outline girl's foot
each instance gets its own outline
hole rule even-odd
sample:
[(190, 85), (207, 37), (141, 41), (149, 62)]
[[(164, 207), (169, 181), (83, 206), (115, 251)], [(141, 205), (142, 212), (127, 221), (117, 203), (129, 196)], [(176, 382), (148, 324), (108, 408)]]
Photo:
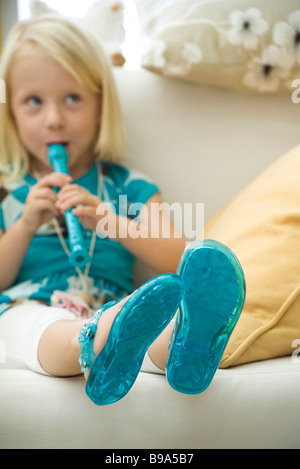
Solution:
[(183, 279), (184, 294), (170, 343), (166, 368), (166, 374), (170, 385), (176, 390), (183, 393), (194, 394), (202, 392), (209, 386), (223, 355), (225, 347), (241, 313), (245, 297), (245, 288), (243, 272), (239, 263), (235, 256), (226, 246), (214, 241), (208, 240), (193, 243), (186, 248), (183, 254), (177, 270), (178, 275)]
[[(107, 405), (117, 401), (126, 395), (134, 383), (140, 370), (145, 354), (149, 347), (162, 332), (174, 316), (179, 306), (183, 293), (181, 279), (175, 274), (168, 274), (155, 277), (137, 290), (126, 300), (109, 308), (103, 308), (103, 314), (99, 319), (100, 313), (82, 329), (79, 338), (82, 353), (80, 359), (82, 371), (89, 371), (86, 387), (86, 392), (93, 402), (99, 405)], [(105, 325), (103, 330), (101, 324)]]

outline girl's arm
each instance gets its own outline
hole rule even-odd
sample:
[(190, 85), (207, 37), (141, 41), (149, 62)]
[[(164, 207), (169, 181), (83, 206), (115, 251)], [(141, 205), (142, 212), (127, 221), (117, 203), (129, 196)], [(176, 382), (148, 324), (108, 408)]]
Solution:
[[(117, 217), (117, 227), (116, 232), (118, 241), (140, 259), (159, 274), (169, 272), (175, 272), (182, 253), (186, 245), (186, 239), (176, 227), (170, 218), (168, 213), (163, 209), (163, 200), (160, 194), (155, 194), (145, 205), (141, 211), (137, 220), (132, 220), (125, 217)], [(119, 237), (120, 233), (122, 235), (126, 234), (125, 237)]]
[(8, 231), (0, 235), (0, 257), (1, 261), (0, 278), (0, 292), (10, 287), (14, 282), (18, 274), (25, 255), (31, 242), (32, 236), (31, 232), (24, 227), (21, 217)]
[(14, 223), (10, 229), (0, 235), (0, 257), (1, 261), (0, 274), (0, 292), (12, 286), (18, 275), (21, 266), (32, 239), (37, 229), (48, 220), (60, 213), (55, 206), (57, 196), (52, 187), (61, 187), (70, 181), (70, 177), (60, 173), (52, 173), (42, 178), (37, 184), (34, 184), (27, 197), (23, 213), (19, 219)]
[(155, 194), (145, 205), (141, 211), (137, 220), (128, 218), (124, 216), (119, 216), (112, 212), (95, 196), (89, 193), (84, 189), (78, 186), (72, 185), (67, 185), (59, 192), (57, 205), (61, 210), (65, 210), (80, 203), (83, 206), (73, 209), (73, 212), (86, 227), (118, 241), (125, 247), (149, 266), (158, 273), (172, 272), (176, 271), (177, 265), (186, 244), (186, 240), (182, 234), (177, 230), (166, 212), (159, 209), (163, 201), (159, 194)]

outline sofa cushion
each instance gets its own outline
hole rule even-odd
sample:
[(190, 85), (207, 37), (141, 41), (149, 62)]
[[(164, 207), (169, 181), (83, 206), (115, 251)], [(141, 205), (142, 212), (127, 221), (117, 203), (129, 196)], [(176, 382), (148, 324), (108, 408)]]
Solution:
[(299, 145), (275, 162), (214, 216), (207, 224), (205, 230), (205, 237), (218, 240), (231, 248), (241, 262), (246, 277), (246, 302), (240, 318), (227, 346), (220, 365), (224, 367), (292, 354), (295, 340), (300, 338), (300, 146)]
[(185, 395), (172, 390), (164, 376), (148, 373), (140, 373), (130, 392), (121, 400), (110, 406), (97, 406), (85, 395), (85, 382), (83, 377), (57, 378), (38, 374), (28, 370), (0, 369), (0, 390), (1, 408), (0, 431), (0, 449), (101, 449), (99, 456), (103, 458), (103, 466), (106, 457), (122, 449), (128, 450), (147, 449), (156, 455), (158, 449), (174, 450), (177, 454), (179, 449), (196, 449), (191, 466), (200, 466), (202, 455), (198, 449), (259, 449), (299, 449), (299, 432), (300, 406), (298, 400), (300, 381), (300, 363), (294, 364), (288, 357), (218, 371), (210, 387), (200, 395)]
[(203, 0), (135, 0), (145, 32), (148, 37), (142, 59), (142, 66), (156, 73), (200, 83), (256, 92), (290, 92), (292, 83), (299, 75), (299, 67), (298, 56), (300, 44), (298, 43), (300, 23), (299, 0), (212, 0), (208, 2)]

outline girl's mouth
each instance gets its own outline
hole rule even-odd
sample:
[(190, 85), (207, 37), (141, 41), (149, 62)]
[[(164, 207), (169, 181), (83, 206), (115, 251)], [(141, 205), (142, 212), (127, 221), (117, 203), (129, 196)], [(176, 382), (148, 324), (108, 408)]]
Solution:
[(68, 146), (68, 142), (60, 141), (52, 141), (54, 142), (47, 143), (48, 148), (49, 146), (55, 144), (62, 145), (66, 147)]

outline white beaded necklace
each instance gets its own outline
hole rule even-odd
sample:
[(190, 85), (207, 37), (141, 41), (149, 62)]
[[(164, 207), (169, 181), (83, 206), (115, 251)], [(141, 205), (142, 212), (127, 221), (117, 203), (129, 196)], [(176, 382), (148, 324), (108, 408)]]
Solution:
[[(93, 230), (89, 249), (90, 261), (85, 267), (84, 272), (81, 271), (78, 267), (74, 267), (75, 270), (81, 282), (82, 290), (79, 294), (86, 302), (90, 307), (94, 307), (94, 300), (93, 296), (89, 293), (88, 282), (87, 280), (91, 265), (92, 259), (94, 253), (97, 235), (95, 230)], [(64, 238), (61, 227), (58, 222), (57, 218), (54, 217), (50, 220), (53, 225), (54, 229), (68, 258), (71, 252), (70, 251)], [(101, 162), (96, 161), (97, 176), (97, 195), (99, 199), (101, 198), (103, 181), (102, 180), (102, 171)], [(40, 173), (36, 170), (34, 174), (38, 176), (38, 180), (40, 177)]]

